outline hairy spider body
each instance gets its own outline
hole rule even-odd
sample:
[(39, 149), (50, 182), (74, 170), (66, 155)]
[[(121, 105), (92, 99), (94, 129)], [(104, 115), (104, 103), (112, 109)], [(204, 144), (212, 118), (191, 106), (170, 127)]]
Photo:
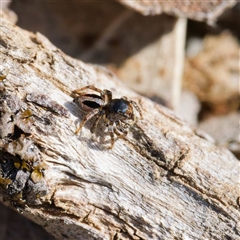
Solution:
[(96, 108), (98, 108), (103, 105), (104, 105), (104, 101), (102, 100), (101, 96), (94, 94), (87, 94), (79, 96), (77, 94), (73, 94), (75, 95), (74, 101), (81, 109), (81, 110), (85, 112), (89, 112)]
[[(142, 114), (140, 109), (136, 102), (129, 100), (125, 97), (112, 99), (112, 92), (108, 90), (102, 90), (95, 87), (91, 85), (79, 89), (73, 91), (74, 100), (80, 107), (84, 111), (88, 113), (84, 118), (76, 131), (76, 135), (79, 133), (86, 122), (93, 117), (96, 116), (96, 119), (93, 124), (91, 128), (91, 132), (95, 133), (99, 123), (101, 119), (105, 120), (111, 139), (111, 149), (115, 143), (114, 134), (115, 134), (119, 137), (124, 137), (126, 136), (131, 125), (137, 121), (137, 118), (135, 114), (134, 109), (138, 112), (142, 119)], [(82, 92), (87, 89), (100, 93), (100, 95), (86, 93)]]

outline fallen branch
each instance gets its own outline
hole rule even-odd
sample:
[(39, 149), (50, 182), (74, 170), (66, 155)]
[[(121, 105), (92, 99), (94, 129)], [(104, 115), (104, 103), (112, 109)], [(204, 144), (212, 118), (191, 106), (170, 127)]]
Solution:
[[(1, 25), (0, 49), (1, 53), (1, 69), (10, 69), (6, 77), (2, 74), (0, 102), (0, 181), (1, 185), (0, 200), (9, 206), (13, 206), (29, 218), (40, 224), (58, 239), (194, 239), (239, 239), (239, 214), (238, 161), (227, 149), (219, 149), (203, 134), (192, 128), (178, 118), (169, 110), (153, 102), (130, 91), (109, 72), (104, 68), (83, 63), (67, 56), (49, 42), (44, 36), (27, 32), (9, 23), (3, 19)], [(133, 126), (127, 138), (118, 140), (110, 151), (107, 147), (109, 136), (99, 129), (100, 138), (94, 141), (89, 130), (90, 124), (85, 125), (79, 137), (74, 133), (83, 116), (71, 96), (71, 91), (93, 83), (98, 88), (111, 90), (114, 97), (126, 96), (139, 104), (143, 113), (143, 119)]]

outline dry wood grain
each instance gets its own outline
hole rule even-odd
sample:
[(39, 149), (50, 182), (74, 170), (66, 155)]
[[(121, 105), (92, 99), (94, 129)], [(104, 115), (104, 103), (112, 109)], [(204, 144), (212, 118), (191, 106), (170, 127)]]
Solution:
[[(1, 69), (9, 68), (9, 73), (0, 84), (0, 161), (1, 185), (0, 200), (7, 205), (12, 205), (23, 212), (23, 215), (37, 222), (58, 239), (236, 239), (240, 239), (239, 214), (239, 162), (228, 150), (217, 148), (209, 138), (177, 118), (171, 111), (144, 98), (127, 89), (114, 75), (103, 68), (78, 61), (67, 56), (48, 41), (44, 36), (27, 32), (11, 24), (3, 18), (1, 24), (0, 50), (1, 54)], [(110, 139), (99, 129), (100, 139), (93, 142), (88, 123), (84, 128), (80, 136), (75, 135), (76, 125), (83, 116), (79, 109), (72, 101), (71, 91), (89, 84), (93, 84), (98, 87), (110, 89), (115, 97), (125, 95), (140, 104), (145, 118), (132, 128), (128, 138), (118, 140), (112, 150), (107, 149), (108, 143), (103, 141)]]
[(123, 0), (117, 0), (120, 2), (132, 9), (133, 9), (145, 15), (154, 15), (158, 14), (165, 13), (179, 17), (184, 17), (199, 21), (205, 21), (211, 24), (215, 22), (218, 17), (227, 9), (235, 5), (237, 1), (235, 0), (224, 0), (204, 1), (200, 0), (190, 1), (184, 1), (174, 0), (168, 1), (154, 0), (150, 1), (142, 0), (135, 1)]

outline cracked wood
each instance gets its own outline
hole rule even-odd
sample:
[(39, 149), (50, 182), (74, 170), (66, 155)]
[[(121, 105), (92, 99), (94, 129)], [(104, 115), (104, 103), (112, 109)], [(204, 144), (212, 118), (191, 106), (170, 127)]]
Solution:
[[(132, 92), (117, 80), (113, 74), (104, 68), (85, 64), (67, 56), (49, 42), (44, 36), (27, 32), (9, 23), (3, 18), (1, 25), (0, 49), (1, 53), (1, 67), (9, 69), (9, 73), (0, 83), (1, 96), (0, 137), (0, 156), (2, 185), (15, 187), (7, 179), (3, 164), (14, 162), (14, 158), (20, 158), (21, 164), (30, 165), (30, 172), (18, 191), (24, 193), (17, 200), (25, 201), (25, 208), (21, 205), (23, 214), (43, 226), (58, 239), (204, 239), (239, 239), (239, 175), (238, 161), (228, 150), (217, 148), (211, 141), (179, 119), (169, 110)], [(111, 151), (104, 144), (109, 141), (108, 136), (100, 130), (98, 140), (93, 140), (89, 130), (90, 124), (86, 124), (80, 136), (74, 134), (78, 123), (84, 117), (70, 95), (72, 91), (90, 84), (111, 90), (117, 98), (125, 95), (139, 104), (143, 113), (143, 120), (132, 128), (127, 138), (118, 140)], [(35, 198), (26, 198), (27, 181), (32, 182), (30, 176), (35, 169), (35, 162), (39, 162), (42, 167), (39, 171), (43, 174), (44, 183), (39, 190), (32, 184)], [(0, 193), (0, 200), (9, 205), (15, 200), (7, 190), (3, 189)], [(22, 171), (21, 166), (12, 164), (13, 171)]]

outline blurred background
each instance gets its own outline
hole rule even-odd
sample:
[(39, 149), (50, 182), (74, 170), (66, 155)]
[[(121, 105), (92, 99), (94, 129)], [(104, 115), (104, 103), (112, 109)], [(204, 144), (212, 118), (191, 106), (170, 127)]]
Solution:
[[(86, 63), (99, 64), (106, 67), (116, 74), (123, 83), (135, 91), (175, 111), (177, 115), (194, 127), (202, 130), (213, 138), (218, 146), (228, 148), (240, 160), (240, 116), (239, 77), (240, 63), (239, 59), (240, 21), (240, 3), (233, 4), (227, 9), (223, 9), (219, 17), (213, 17), (213, 10), (194, 5), (194, 9), (181, 8), (176, 4), (172, 6), (167, 6), (165, 13), (159, 14), (157, 6), (130, 6), (123, 0), (116, 1), (112, 0), (84, 1), (63, 0), (55, 1), (46, 0), (42, 1), (13, 0), (2, 3), (1, 10), (7, 11), (12, 21), (22, 28), (35, 33), (39, 32), (44, 35), (55, 45), (65, 53)], [(0, 240), (43, 239), (55, 239), (50, 236), (40, 227), (0, 204)]]

